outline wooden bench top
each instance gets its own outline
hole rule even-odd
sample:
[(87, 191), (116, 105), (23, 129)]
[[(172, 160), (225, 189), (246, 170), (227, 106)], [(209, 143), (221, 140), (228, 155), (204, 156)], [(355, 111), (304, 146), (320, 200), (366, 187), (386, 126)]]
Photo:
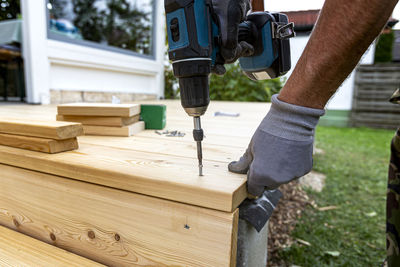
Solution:
[[(202, 124), (205, 134), (203, 145), (204, 169), (204, 176), (198, 177), (196, 146), (192, 136), (193, 120), (183, 111), (179, 101), (157, 101), (167, 105), (167, 125), (166, 130), (177, 130), (187, 134), (183, 137), (169, 137), (157, 134), (154, 130), (145, 131), (131, 137), (111, 137), (85, 136), (79, 137), (79, 150), (51, 155), (4, 146), (0, 146), (0, 163), (6, 164), (84, 181), (198, 206), (231, 212), (246, 198), (246, 176), (228, 172), (227, 165), (230, 161), (238, 159), (245, 150), (254, 131), (268, 110), (269, 104), (259, 103), (212, 102), (206, 115), (202, 117)], [(14, 116), (26, 118), (47, 119), (56, 119), (56, 106), (5, 105), (0, 107), (0, 115)], [(240, 112), (240, 117), (227, 117), (213, 116), (215, 111), (232, 112)]]

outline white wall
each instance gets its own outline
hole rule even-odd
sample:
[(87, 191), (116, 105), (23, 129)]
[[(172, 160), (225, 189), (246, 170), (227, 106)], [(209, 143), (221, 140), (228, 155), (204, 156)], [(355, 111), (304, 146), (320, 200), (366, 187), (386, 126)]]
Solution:
[(21, 0), (23, 19), (23, 52), (26, 67), (25, 71), (27, 87), (27, 101), (31, 103), (38, 103), (47, 104), (50, 100), (50, 89), (59, 90), (108, 92), (153, 94), (164, 96), (163, 66), (165, 43), (165, 26), (163, 1), (156, 1), (155, 32), (155, 59), (151, 59), (88, 47), (70, 43), (47, 39), (46, 0)]
[[(351, 110), (352, 106), (352, 102), (354, 87), (355, 69), (352, 72), (339, 88), (335, 95), (330, 99), (327, 105), (327, 109), (334, 110)], [(372, 44), (363, 56), (359, 63), (360, 64), (373, 64), (374, 58), (375, 44)]]
[(26, 85), (26, 90), (27, 102), (32, 103), (45, 103), (49, 102), (49, 63), (47, 59), (47, 40), (46, 38), (47, 32), (45, 6), (45, 1), (21, 0), (21, 10), (23, 18), (23, 24), (22, 28), (23, 38), (22, 51), (24, 62), (24, 69)]
[[(354, 75), (355, 71), (353, 71), (340, 87), (337, 92), (330, 100), (327, 105), (327, 109), (334, 110), (351, 110), (353, 93), (354, 81)], [(284, 76), (288, 78), (291, 74), (305, 47), (308, 41), (309, 36), (297, 36), (297, 37), (290, 39), (291, 53), (292, 69)], [(374, 44), (372, 44), (361, 59), (360, 64), (373, 64), (374, 52)]]

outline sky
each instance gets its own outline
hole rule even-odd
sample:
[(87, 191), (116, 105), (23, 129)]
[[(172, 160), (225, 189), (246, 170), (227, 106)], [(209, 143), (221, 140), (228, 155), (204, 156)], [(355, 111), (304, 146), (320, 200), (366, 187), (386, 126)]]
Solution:
[[(300, 10), (315, 9), (319, 9), (323, 6), (324, 0), (309, 0), (305, 1), (293, 0), (264, 0), (265, 5), (265, 9), (269, 11), (293, 11)], [(400, 2), (396, 7), (394, 11), (392, 16), (397, 19), (400, 20)], [(400, 21), (394, 28), (396, 29), (400, 29)]]

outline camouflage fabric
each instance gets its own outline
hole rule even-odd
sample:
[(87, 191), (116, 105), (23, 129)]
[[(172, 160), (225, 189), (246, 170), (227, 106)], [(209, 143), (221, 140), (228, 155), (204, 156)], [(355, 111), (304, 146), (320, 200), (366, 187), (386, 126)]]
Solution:
[(387, 263), (389, 267), (400, 266), (400, 253), (399, 249), (400, 245), (400, 180), (400, 129), (398, 129), (395, 135), (392, 140), (391, 147), (391, 157), (390, 161), (388, 179), (387, 202), (387, 225), (386, 229), (387, 245)]

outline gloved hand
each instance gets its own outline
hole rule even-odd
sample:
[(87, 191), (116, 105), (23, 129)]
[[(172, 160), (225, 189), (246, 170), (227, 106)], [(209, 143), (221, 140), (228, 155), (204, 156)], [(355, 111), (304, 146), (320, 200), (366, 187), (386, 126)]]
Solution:
[(223, 64), (235, 62), (239, 57), (252, 55), (254, 51), (253, 46), (246, 42), (242, 41), (238, 44), (238, 25), (245, 20), (247, 13), (251, 8), (250, 0), (212, 0), (213, 9), (217, 17), (221, 35), (221, 49), (220, 53), (223, 58), (217, 58), (216, 64), (212, 71), (217, 74), (222, 75), (226, 71)]
[(254, 196), (260, 196), (264, 190), (274, 189), (278, 187), (282, 184), (287, 183), (310, 172), (313, 164), (312, 154), (313, 150), (314, 134), (314, 130), (320, 118), (326, 112), (322, 109), (316, 109), (299, 106), (287, 103), (279, 100), (277, 95), (272, 96), (272, 105), (270, 110), (257, 129), (245, 153), (239, 161), (231, 162), (228, 167), (231, 172), (239, 173), (248, 175), (247, 182), (248, 193)]

